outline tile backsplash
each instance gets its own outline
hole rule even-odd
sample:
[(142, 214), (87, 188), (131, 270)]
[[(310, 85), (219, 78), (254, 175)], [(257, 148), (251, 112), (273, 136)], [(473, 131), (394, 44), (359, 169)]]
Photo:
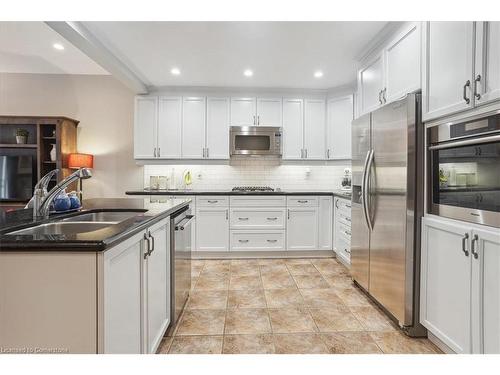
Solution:
[(177, 165), (144, 165), (144, 187), (149, 187), (150, 176), (166, 176), (170, 178), (173, 168), (175, 176), (176, 188), (184, 188), (182, 175), (187, 170), (191, 170), (192, 182), (189, 188), (195, 190), (228, 190), (235, 186), (268, 186), (285, 190), (307, 190), (328, 191), (341, 188), (341, 182), (345, 168), (350, 168), (350, 162), (346, 161), (333, 162), (311, 165), (283, 164), (278, 161), (268, 160), (232, 160), (229, 164)]

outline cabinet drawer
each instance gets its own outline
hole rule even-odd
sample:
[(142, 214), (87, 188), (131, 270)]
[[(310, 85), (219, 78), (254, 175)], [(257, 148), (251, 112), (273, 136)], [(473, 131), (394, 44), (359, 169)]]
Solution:
[(351, 228), (348, 226), (340, 222), (337, 223), (336, 231), (337, 237), (341, 238), (345, 241), (349, 242), (350, 244), (351, 236)]
[(230, 196), (230, 203), (231, 207), (286, 207), (286, 196), (254, 196), (250, 197), (246, 196)]
[(284, 230), (272, 231), (260, 231), (238, 230), (231, 230), (230, 241), (231, 251), (281, 251), (285, 250), (285, 234)]
[(335, 240), (336, 244), (335, 249), (337, 256), (339, 256), (345, 263), (350, 264), (351, 252), (350, 248), (350, 244), (348, 242), (341, 239)]
[(291, 196), (287, 197), (287, 206), (292, 207), (318, 207), (319, 205), (319, 200), (317, 196)]
[(197, 207), (228, 207), (229, 205), (229, 197), (227, 196), (197, 196), (196, 199), (196, 203)]
[(232, 229), (285, 229), (285, 223), (286, 209), (270, 209), (258, 208), (254, 209), (250, 208), (231, 208), (230, 213), (230, 224)]
[(336, 222), (338, 222), (342, 223), (350, 228), (351, 226), (351, 218), (350, 214), (349, 214), (344, 211), (337, 211), (335, 216), (336, 220)]

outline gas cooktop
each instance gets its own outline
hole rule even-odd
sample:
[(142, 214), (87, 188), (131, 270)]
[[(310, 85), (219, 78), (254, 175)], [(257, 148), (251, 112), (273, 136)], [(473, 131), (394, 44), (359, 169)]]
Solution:
[(232, 191), (251, 192), (273, 192), (276, 190), (275, 189), (268, 186), (238, 186), (232, 188)]

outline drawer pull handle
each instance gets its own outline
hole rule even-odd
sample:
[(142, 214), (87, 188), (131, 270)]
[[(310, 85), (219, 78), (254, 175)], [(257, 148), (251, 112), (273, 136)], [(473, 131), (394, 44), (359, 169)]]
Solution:
[(216, 203), (219, 201), (217, 200), (208, 200), (208, 203)]
[(239, 242), (243, 243), (247, 243), (250, 241), (246, 239), (247, 240), (240, 239)]
[(277, 217), (267, 217), (267, 220), (273, 221), (277, 220)]
[(250, 218), (246, 217), (239, 217), (238, 220), (242, 221), (246, 221)]
[(267, 239), (267, 242), (274, 243), (278, 241), (275, 239)]
[(298, 203), (308, 203), (308, 200), (298, 200)]
[(348, 208), (351, 208), (351, 205), (350, 204), (346, 204), (347, 209)]

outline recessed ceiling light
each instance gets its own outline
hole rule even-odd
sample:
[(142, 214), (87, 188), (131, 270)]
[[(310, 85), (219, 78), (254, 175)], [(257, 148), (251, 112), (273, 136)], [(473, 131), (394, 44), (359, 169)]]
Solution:
[(178, 68), (172, 68), (171, 70), (171, 74), (174, 75), (180, 75), (181, 72), (180, 71)]
[(253, 76), (253, 71), (249, 69), (246, 69), (243, 73), (246, 77), (250, 77)]
[(54, 49), (59, 50), (64, 50), (65, 48), (62, 44), (58, 43), (54, 43), (53, 46)]
[(323, 76), (323, 72), (321, 71), (318, 71), (314, 72), (314, 77), (317, 78), (321, 78)]

